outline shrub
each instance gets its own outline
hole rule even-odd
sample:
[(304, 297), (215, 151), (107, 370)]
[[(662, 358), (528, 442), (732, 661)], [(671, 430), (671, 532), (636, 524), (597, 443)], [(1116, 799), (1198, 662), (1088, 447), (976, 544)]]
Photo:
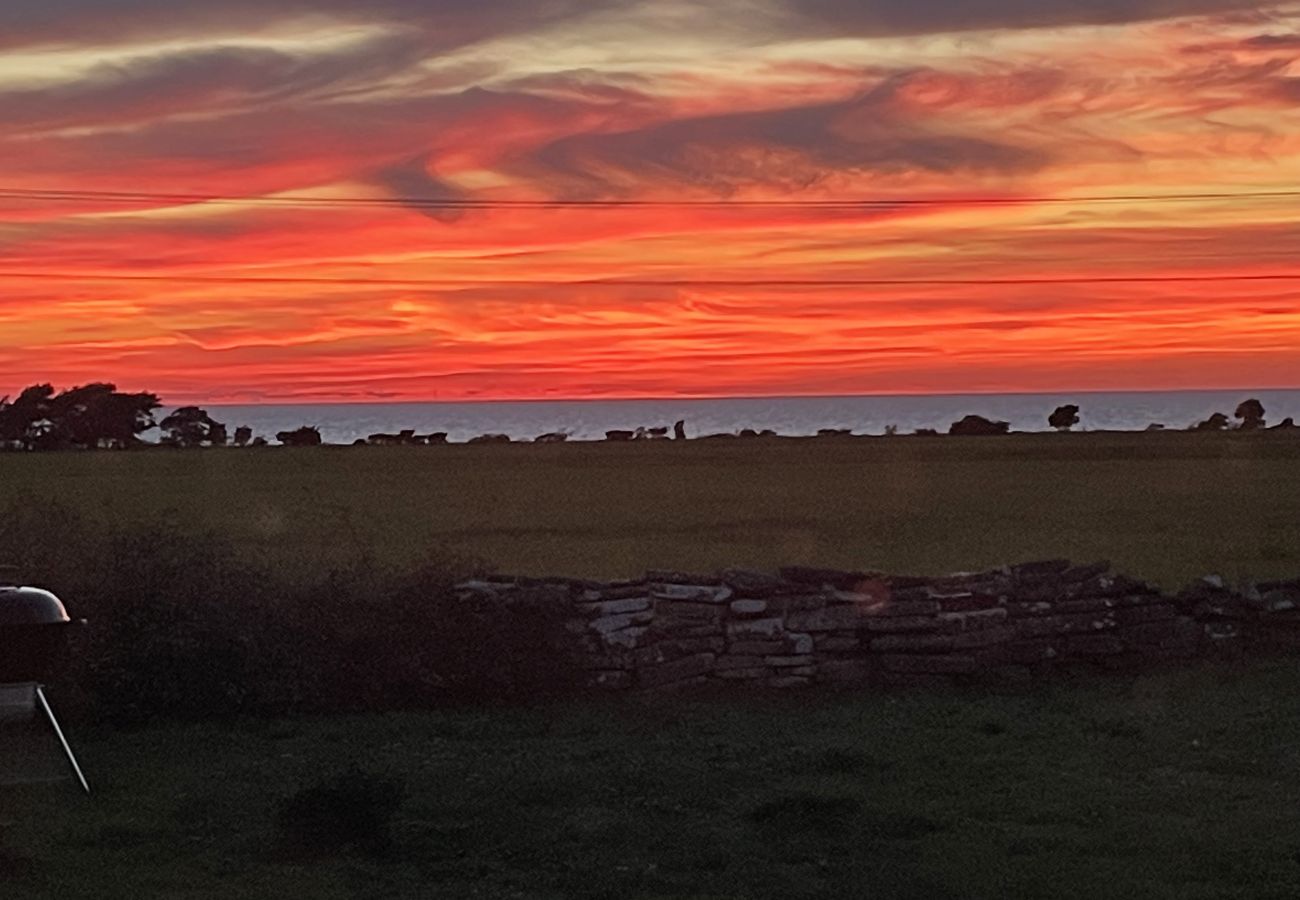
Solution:
[(372, 855), (386, 854), (392, 847), (391, 822), (403, 799), (403, 787), (397, 780), (363, 771), (354, 763), (346, 771), (295, 793), (279, 802), (275, 819), (276, 838), (281, 849), (295, 855), (315, 856), (330, 855), (352, 850)]
[(969, 415), (949, 427), (949, 435), (982, 436), (1007, 434), (1010, 427), (1009, 423), (1002, 421), (993, 421), (978, 415)]
[(242, 714), (389, 710), (480, 703), (521, 702), (564, 692), (580, 684), (565, 628), (569, 604), (547, 594), (507, 604), (486, 604), (457, 595), (453, 584), (475, 568), (471, 560), (435, 555), (412, 571), (380, 570), (364, 558), (307, 584), (295, 583), (240, 556), (231, 542), (222, 536), (191, 527), (175, 516), (139, 525), (120, 525), (114, 530), (59, 507), (28, 502), (0, 512), (0, 560), (23, 561), (23, 579), (50, 588), (66, 600), (72, 615), (89, 619), (67, 679), (71, 701), (116, 724), (137, 724), (156, 718), (204, 719)]

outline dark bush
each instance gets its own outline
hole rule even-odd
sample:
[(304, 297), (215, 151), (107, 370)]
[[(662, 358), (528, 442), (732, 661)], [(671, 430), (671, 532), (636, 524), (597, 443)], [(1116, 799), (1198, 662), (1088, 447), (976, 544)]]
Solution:
[(382, 855), (390, 850), (393, 842), (391, 828), (392, 818), (402, 803), (403, 787), (397, 780), (363, 771), (354, 764), (342, 773), (300, 791), (280, 801), (275, 818), (276, 840), (282, 850), (297, 856), (320, 856), (337, 854), (351, 850), (371, 855)]
[(969, 415), (949, 427), (949, 435), (982, 436), (1001, 435), (1009, 433), (1010, 424), (1003, 421), (993, 421), (978, 415)]
[(72, 615), (89, 619), (63, 689), (96, 716), (125, 725), (159, 717), (199, 719), (245, 714), (388, 710), (493, 702), (516, 702), (561, 693), (579, 684), (568, 650), (567, 603), (547, 595), (504, 606), (459, 597), (452, 586), (474, 568), (469, 561), (437, 556), (413, 571), (380, 570), (364, 559), (304, 585), (248, 561), (226, 538), (188, 526), (176, 517), (142, 525), (97, 524), (59, 507), (31, 504), (0, 511), (0, 559), (22, 562), (24, 581), (49, 587), (63, 598)]

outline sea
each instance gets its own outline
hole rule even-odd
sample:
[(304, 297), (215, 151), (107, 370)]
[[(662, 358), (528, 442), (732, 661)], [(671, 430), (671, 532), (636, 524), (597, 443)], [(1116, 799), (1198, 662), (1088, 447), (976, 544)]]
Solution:
[(1183, 429), (1219, 411), (1231, 416), (1240, 401), (1253, 397), (1263, 402), (1270, 425), (1288, 416), (1300, 420), (1300, 390), (1235, 390), (1216, 391), (837, 396), (700, 399), (602, 400), (225, 405), (206, 406), (210, 414), (233, 432), (237, 426), (249, 426), (255, 434), (273, 440), (275, 433), (308, 425), (319, 429), (326, 443), (347, 444), (372, 434), (414, 429), (417, 433), (446, 432), (453, 443), (490, 433), (505, 434), (516, 440), (530, 440), (544, 433), (565, 432), (571, 440), (602, 440), (606, 431), (667, 426), (684, 419), (688, 437), (769, 429), (786, 436), (810, 436), (823, 429), (848, 429), (857, 434), (884, 434), (889, 427), (904, 435), (923, 428), (945, 431), (951, 423), (970, 413), (1009, 422), (1014, 431), (1048, 431), (1047, 417), (1057, 406), (1070, 403), (1080, 406), (1080, 430), (1140, 430), (1157, 423), (1171, 429)]

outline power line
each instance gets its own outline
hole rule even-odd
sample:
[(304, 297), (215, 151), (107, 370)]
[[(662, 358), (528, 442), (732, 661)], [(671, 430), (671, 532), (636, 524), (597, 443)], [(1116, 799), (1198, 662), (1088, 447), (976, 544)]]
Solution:
[(404, 287), (415, 288), (525, 286), (542, 287), (823, 287), (966, 286), (1062, 285), (1085, 284), (1170, 283), (1204, 283), (1300, 281), (1300, 272), (1239, 274), (1027, 277), (1017, 278), (775, 279), (623, 279), (617, 278), (561, 280), (489, 279), (478, 280), (450, 279), (333, 278), (282, 276), (213, 276), (170, 274), (143, 274), (0, 271), (0, 279), (11, 280), (198, 284), (339, 286), (350, 287)]
[(1073, 205), (1077, 204), (1228, 202), (1300, 199), (1300, 190), (1256, 190), (1236, 192), (1148, 193), (1073, 196), (986, 196), (741, 200), (526, 199), (399, 196), (370, 197), (276, 196), (244, 197), (228, 194), (172, 193), (141, 191), (112, 191), (0, 188), (0, 201), (35, 202), (99, 202), (119, 204), (241, 204), (278, 207), (399, 208), (422, 210), (643, 209), (647, 208), (720, 209), (806, 209), (828, 211), (922, 207), (997, 206), (1041, 204)]

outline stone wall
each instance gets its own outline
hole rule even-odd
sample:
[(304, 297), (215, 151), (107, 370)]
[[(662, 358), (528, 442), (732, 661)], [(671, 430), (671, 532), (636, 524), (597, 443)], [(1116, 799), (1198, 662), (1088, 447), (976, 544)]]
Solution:
[(610, 689), (664, 690), (718, 682), (790, 689), (818, 684), (869, 685), (945, 684), (984, 680), (1027, 681), (1063, 668), (1130, 669), (1260, 644), (1300, 645), (1300, 580), (1262, 584), (1232, 591), (1216, 578), (1206, 578), (1177, 595), (1165, 595), (1149, 584), (1111, 571), (1109, 564), (1076, 565), (1060, 560), (1022, 564), (988, 572), (927, 578), (793, 567), (774, 574), (732, 569), (713, 576), (653, 570), (635, 581), (595, 582), (572, 579), (492, 578), (461, 583), (459, 592), (486, 602), (541, 601), (567, 605), (573, 653), (592, 686)]

